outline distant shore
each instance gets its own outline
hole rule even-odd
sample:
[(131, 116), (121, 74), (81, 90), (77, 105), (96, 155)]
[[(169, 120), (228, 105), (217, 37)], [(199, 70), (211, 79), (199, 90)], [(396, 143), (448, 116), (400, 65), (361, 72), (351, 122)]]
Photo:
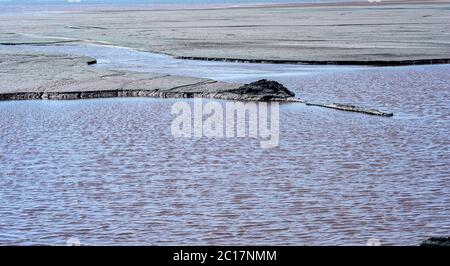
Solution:
[(287, 1), (284, 3), (266, 2), (244, 3), (200, 3), (178, 4), (111, 4), (87, 4), (82, 2), (78, 4), (28, 4), (4, 3), (0, 2), (0, 6), (7, 7), (11, 10), (21, 11), (21, 9), (26, 12), (35, 10), (38, 11), (66, 11), (70, 12), (79, 11), (119, 12), (124, 11), (153, 11), (176, 10), (199, 10), (222, 9), (260, 8), (314, 7), (333, 6), (343, 7), (354, 6), (394, 5), (401, 4), (444, 4), (449, 3), (449, 0), (383, 0), (379, 2), (369, 2), (368, 0), (338, 1), (330, 0), (326, 2), (291, 2)]
[(203, 9), (130, 10), (49, 13), (44, 16), (25, 14), (13, 18), (6, 16), (0, 16), (0, 44), (38, 44), (70, 42), (90, 42), (128, 47), (144, 51), (166, 54), (179, 58), (210, 60), (287, 63), (396, 66), (401, 65), (450, 63), (450, 22), (446, 9), (450, 9), (450, 1), (397, 1), (377, 3), (362, 2), (342, 3), (315, 3), (275, 4)]

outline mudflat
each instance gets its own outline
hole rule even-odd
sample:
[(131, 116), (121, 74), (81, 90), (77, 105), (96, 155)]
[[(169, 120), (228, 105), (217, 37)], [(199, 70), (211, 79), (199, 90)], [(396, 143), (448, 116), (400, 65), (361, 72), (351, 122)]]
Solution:
[(143, 73), (110, 70), (90, 67), (97, 60), (87, 57), (50, 54), (28, 53), (13, 53), (0, 50), (0, 68), (2, 75), (0, 82), (0, 100), (47, 99), (72, 99), (132, 96), (169, 97), (190, 97), (199, 96), (225, 98), (224, 92), (238, 89), (239, 85), (198, 78), (174, 76), (161, 74)]
[(0, 17), (0, 43), (6, 44), (87, 41), (129, 47), (142, 50), (167, 54), (182, 58), (213, 60), (236, 60), (260, 62), (266, 61), (281, 62), (330, 63), (387, 65), (425, 63), (447, 63), (450, 58), (450, 18), (448, 14), (450, 7), (450, 1), (383, 1), (379, 3), (370, 3), (365, 1), (354, 3), (269, 5), (228, 8), (154, 10), (119, 10), (65, 12), (40, 15), (25, 15), (13, 18), (6, 16)]
[(96, 59), (83, 56), (73, 56), (67, 55), (0, 51), (0, 68), (2, 75), (0, 82), (0, 100), (54, 99), (76, 99), (122, 97), (190, 98), (197, 97), (235, 100), (258, 101), (299, 101), (293, 97), (296, 95), (277, 82), (263, 80), (249, 84), (228, 83), (215, 81), (210, 79), (151, 73), (143, 73), (128, 71), (93, 68), (88, 65), (96, 64)]

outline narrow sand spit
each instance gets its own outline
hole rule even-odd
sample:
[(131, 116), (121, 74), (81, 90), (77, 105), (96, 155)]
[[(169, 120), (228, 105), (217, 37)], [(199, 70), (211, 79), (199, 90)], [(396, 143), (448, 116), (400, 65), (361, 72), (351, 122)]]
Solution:
[(294, 94), (281, 85), (266, 82), (257, 86), (245, 86), (241, 84), (220, 82), (209, 79), (150, 73), (142, 73), (126, 71), (121, 71), (93, 68), (89, 66), (96, 63), (96, 59), (87, 57), (50, 54), (2, 52), (0, 49), (0, 68), (2, 72), (2, 78), (0, 82), (0, 100), (54, 99), (76, 99), (122, 97), (148, 97), (171, 98), (189, 98), (198, 97), (234, 100), (259, 101), (295, 101)]

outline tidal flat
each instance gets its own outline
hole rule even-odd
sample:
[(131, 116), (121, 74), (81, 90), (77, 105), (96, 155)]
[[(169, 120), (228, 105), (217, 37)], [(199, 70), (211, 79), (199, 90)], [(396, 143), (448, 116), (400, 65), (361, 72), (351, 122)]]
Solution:
[(397, 64), (425, 60), (449, 60), (450, 20), (448, 13), (450, 6), (449, 1), (384, 1), (380, 3), (370, 3), (362, 1), (348, 4), (336, 3), (273, 5), (227, 8), (145, 9), (69, 11), (57, 13), (38, 12), (33, 15), (0, 16), (0, 43), (7, 44), (87, 41), (133, 48), (150, 52), (162, 53), (184, 58), (241, 60), (293, 62), (368, 64), (373, 63)]

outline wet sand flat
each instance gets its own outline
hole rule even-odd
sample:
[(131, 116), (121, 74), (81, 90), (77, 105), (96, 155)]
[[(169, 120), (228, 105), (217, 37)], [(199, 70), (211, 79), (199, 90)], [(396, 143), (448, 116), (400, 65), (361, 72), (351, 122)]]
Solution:
[(173, 97), (190, 98), (194, 96), (202, 96), (214, 98), (218, 94), (217, 98), (227, 98), (223, 93), (229, 90), (238, 88), (239, 84), (219, 82), (207, 79), (150, 73), (142, 73), (94, 68), (88, 66), (97, 62), (94, 58), (79, 56), (73, 56), (58, 54), (48, 54), (0, 51), (0, 69), (1, 73), (0, 88), (0, 100), (47, 99), (67, 99), (96, 98), (130, 96)]
[(272, 5), (233, 8), (103, 11), (86, 11), (39, 15), (25, 15), (13, 18), (6, 16), (0, 17), (0, 43), (7, 44), (87, 41), (101, 43), (105, 43), (172, 55), (183, 58), (206, 59), (216, 59), (290, 62), (368, 64), (392, 64), (399, 63), (410, 64), (424, 60), (422, 63), (441, 63), (450, 58), (450, 1), (388, 1), (379, 3), (302, 4)]

